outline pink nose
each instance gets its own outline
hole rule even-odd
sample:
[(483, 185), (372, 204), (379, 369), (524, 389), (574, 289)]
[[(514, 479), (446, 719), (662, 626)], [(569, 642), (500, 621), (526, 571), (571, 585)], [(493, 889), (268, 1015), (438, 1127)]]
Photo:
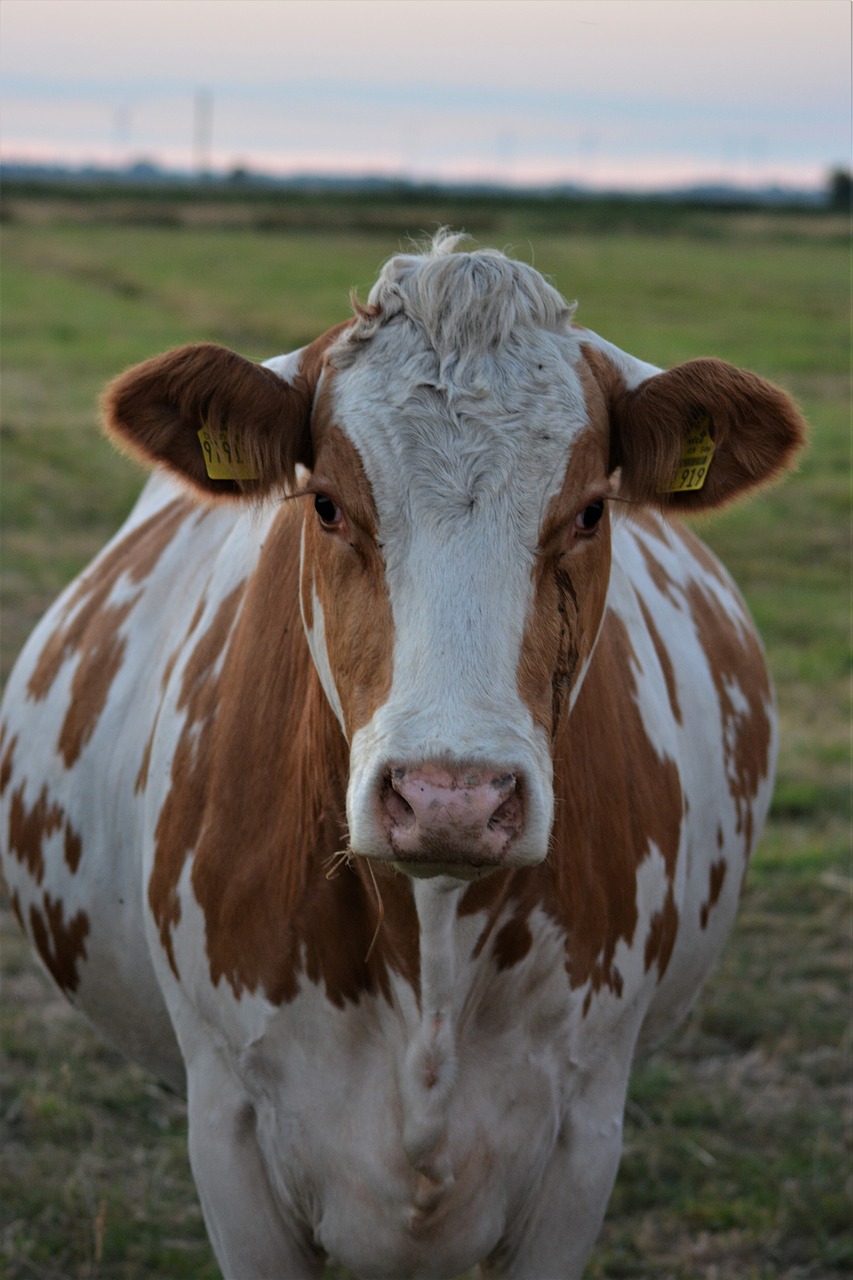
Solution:
[(387, 772), (381, 799), (383, 820), (391, 847), (401, 860), (498, 866), (510, 842), (521, 832), (523, 825), (523, 807), (516, 774), (478, 766), (456, 770), (445, 766), (425, 764), (413, 769), (393, 765)]

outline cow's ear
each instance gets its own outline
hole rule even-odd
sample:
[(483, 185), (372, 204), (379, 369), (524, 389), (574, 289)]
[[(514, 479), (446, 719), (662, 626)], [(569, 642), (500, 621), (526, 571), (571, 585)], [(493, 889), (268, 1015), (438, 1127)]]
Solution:
[(164, 467), (204, 499), (262, 496), (276, 488), (293, 487), (296, 464), (312, 465), (311, 415), (315, 390), (327, 348), (340, 331), (338, 327), (303, 349), (293, 361), (297, 371), (290, 380), (225, 348), (210, 344), (183, 346), (127, 370), (108, 386), (101, 401), (106, 432), (119, 444), (147, 464)]
[(806, 439), (806, 424), (789, 395), (762, 378), (716, 359), (694, 359), (665, 372), (652, 372), (636, 363), (642, 374), (634, 386), (625, 384), (631, 373), (630, 359), (621, 355), (618, 366), (596, 351), (590, 360), (600, 382), (606, 362), (611, 433), (610, 456), (611, 468), (621, 467), (620, 492), (631, 499), (686, 513), (716, 508), (774, 479), (789, 466)]

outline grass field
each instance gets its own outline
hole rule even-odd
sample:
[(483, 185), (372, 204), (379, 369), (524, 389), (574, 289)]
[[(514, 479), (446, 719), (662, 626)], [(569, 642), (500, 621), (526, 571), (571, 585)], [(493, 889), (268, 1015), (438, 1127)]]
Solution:
[[(46, 200), (25, 193), (4, 203), (2, 241), (2, 673), (46, 604), (119, 525), (142, 478), (99, 437), (94, 406), (102, 384), (125, 365), (179, 342), (209, 338), (258, 359), (296, 347), (348, 313), (347, 292), (354, 285), (364, 297), (379, 265), (405, 238), (449, 221), (532, 262), (579, 304), (579, 320), (644, 359), (666, 365), (697, 355), (717, 355), (776, 379), (794, 394), (812, 425), (812, 445), (798, 473), (782, 486), (708, 524), (701, 530), (739, 579), (761, 627), (779, 694), (783, 739), (777, 795), (767, 836), (754, 862), (735, 935), (687, 1028), (635, 1071), (628, 1110), (625, 1158), (589, 1278), (654, 1277), (658, 1280), (827, 1280), (853, 1272), (851, 1218), (850, 829), (850, 502), (849, 269), (844, 227), (826, 217), (666, 210), (653, 214), (529, 206), (370, 206), (347, 218), (332, 204), (294, 211), (272, 204)], [(186, 1161), (184, 1108), (102, 1043), (53, 991), (2, 909), (3, 976), (0, 1183), (0, 1273), (12, 1280), (216, 1277)]]

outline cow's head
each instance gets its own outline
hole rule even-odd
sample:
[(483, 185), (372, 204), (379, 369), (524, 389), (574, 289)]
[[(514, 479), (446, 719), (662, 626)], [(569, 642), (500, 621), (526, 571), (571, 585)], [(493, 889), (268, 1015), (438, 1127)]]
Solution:
[[(719, 505), (780, 472), (802, 440), (802, 422), (788, 397), (765, 381), (714, 359), (696, 360), (662, 373), (573, 324), (571, 309), (534, 269), (493, 252), (458, 253), (447, 236), (424, 255), (394, 257), (354, 318), (300, 351), (260, 367), (218, 346), (184, 347), (130, 370), (109, 388), (104, 405), (109, 430), (137, 453), (175, 472), (204, 498), (254, 502), (286, 491), (304, 494), (301, 596), (306, 633), (319, 676), (351, 749), (347, 813), (352, 850), (420, 875), (472, 877), (492, 869), (533, 864), (545, 858), (553, 818), (551, 744), (580, 687), (603, 617), (610, 570), (611, 511), (629, 502), (691, 512)], [(685, 442), (692, 436), (715, 446), (702, 488), (684, 488), (678, 474), (695, 466)]]

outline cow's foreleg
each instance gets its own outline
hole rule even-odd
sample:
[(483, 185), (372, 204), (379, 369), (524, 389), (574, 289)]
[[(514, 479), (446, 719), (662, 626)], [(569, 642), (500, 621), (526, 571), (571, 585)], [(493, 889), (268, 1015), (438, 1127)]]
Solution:
[(257, 1141), (254, 1109), (214, 1050), (206, 1055), (203, 1063), (195, 1062), (189, 1072), (189, 1155), (207, 1229), (225, 1280), (318, 1280), (324, 1260), (300, 1225), (296, 1215), (274, 1195)]
[(628, 1078), (626, 1066), (630, 1059), (630, 1052), (615, 1053), (612, 1068), (590, 1076), (574, 1098), (549, 1163), (524, 1212), (512, 1226), (501, 1246), (482, 1267), (482, 1280), (579, 1280), (600, 1230), (619, 1165), (622, 1143), (622, 1122)]

